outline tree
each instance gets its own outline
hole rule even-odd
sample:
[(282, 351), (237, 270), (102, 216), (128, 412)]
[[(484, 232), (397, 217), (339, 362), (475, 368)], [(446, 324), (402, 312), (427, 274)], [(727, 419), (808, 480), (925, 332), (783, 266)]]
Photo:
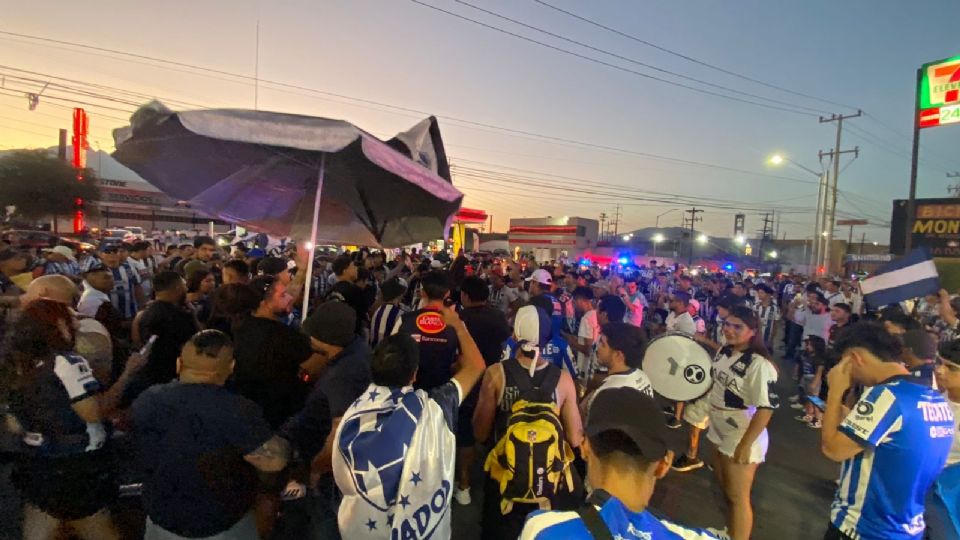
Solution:
[(12, 206), (17, 207), (14, 216), (30, 219), (54, 218), (55, 223), (58, 216), (70, 215), (74, 212), (76, 199), (81, 198), (88, 203), (100, 200), (100, 194), (95, 173), (92, 169), (83, 169), (83, 181), (78, 181), (77, 172), (70, 164), (55, 157), (45, 150), (16, 150), (0, 156), (0, 207)]

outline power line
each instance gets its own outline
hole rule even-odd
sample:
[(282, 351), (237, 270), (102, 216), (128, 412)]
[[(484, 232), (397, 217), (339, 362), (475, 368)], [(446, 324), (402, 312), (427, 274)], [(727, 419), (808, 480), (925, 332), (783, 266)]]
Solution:
[(741, 74), (689, 56), (626, 33), (593, 20), (560, 8), (541, 0), (533, 0), (544, 6), (615, 34), (645, 45), (666, 53), (731, 76), (773, 89), (794, 95), (849, 109), (855, 109), (855, 107), (827, 99), (796, 91)]
[(523, 22), (493, 11), (475, 5), (463, 0), (453, 0), (456, 2), (487, 14), (518, 25), (572, 44), (650, 69), (662, 73), (707, 86), (757, 99), (764, 100), (794, 108), (823, 114), (825, 111), (806, 107), (746, 92), (675, 72), (597, 47), (564, 36)]
[(571, 56), (644, 78), (683, 88), (697, 92), (747, 104), (807, 116), (818, 116), (817, 114), (795, 109), (761, 103), (691, 86), (651, 75), (634, 70), (553, 45), (492, 25), (465, 16), (427, 3), (420, 0), (409, 0), (414, 3), (445, 14), (489, 29), (504, 34)]

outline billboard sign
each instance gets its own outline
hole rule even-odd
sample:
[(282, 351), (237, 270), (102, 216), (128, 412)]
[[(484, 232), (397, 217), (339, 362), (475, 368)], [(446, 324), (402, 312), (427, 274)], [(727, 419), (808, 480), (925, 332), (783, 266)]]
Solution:
[(918, 92), (919, 98), (919, 127), (924, 128), (953, 123), (960, 123), (960, 55), (947, 59), (925, 64), (921, 67), (920, 79)]
[(911, 247), (926, 246), (935, 257), (960, 257), (960, 198), (937, 198), (933, 199), (915, 199), (915, 215), (911, 217), (907, 215), (907, 200), (894, 200), (891, 226), (890, 252), (896, 254), (903, 254), (907, 230), (911, 231)]

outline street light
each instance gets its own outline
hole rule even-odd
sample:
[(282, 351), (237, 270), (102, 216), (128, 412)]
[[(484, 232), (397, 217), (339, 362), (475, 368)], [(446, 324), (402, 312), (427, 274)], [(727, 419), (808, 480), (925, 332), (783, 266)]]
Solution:
[(662, 234), (658, 233), (654, 235), (653, 234), (652, 240), (654, 244), (654, 249), (653, 256), (656, 257), (657, 255), (657, 248), (659, 243), (663, 241), (664, 241), (664, 236)]
[[(819, 182), (818, 193), (818, 202), (815, 220), (815, 233), (820, 231), (826, 226), (827, 214), (826, 208), (828, 180), (826, 172), (818, 172), (811, 169), (794, 161), (787, 156), (778, 153), (772, 155), (767, 159), (767, 163), (773, 166), (778, 166), (788, 163), (817, 177)], [(829, 242), (822, 240), (815, 237), (818, 241), (814, 243), (811, 255), (810, 266), (815, 267), (820, 265), (821, 261), (827, 258), (829, 253)], [(832, 228), (833, 223), (829, 224)], [(828, 236), (824, 233), (824, 237)]]
[(702, 244), (706, 244), (709, 240), (709, 238), (704, 234), (700, 234), (697, 239), (698, 243)]
[(744, 236), (742, 235), (737, 235), (734, 240), (735, 244), (741, 245), (745, 244), (746, 240)]
[(627, 234), (622, 236), (622, 238), (624, 242), (627, 242), (632, 239), (633, 234)]
[(656, 216), (656, 218), (655, 227), (659, 227), (659, 220), (661, 217), (666, 215), (672, 212), (680, 210), (677, 208), (673, 208)]
[(769, 253), (769, 257), (773, 259), (775, 259), (779, 256), (778, 255), (777, 251), (774, 250)]

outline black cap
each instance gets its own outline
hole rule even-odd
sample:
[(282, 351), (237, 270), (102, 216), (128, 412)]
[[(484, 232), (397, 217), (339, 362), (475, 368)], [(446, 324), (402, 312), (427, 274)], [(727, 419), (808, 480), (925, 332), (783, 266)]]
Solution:
[(909, 349), (916, 358), (924, 360), (931, 360), (935, 358), (937, 354), (937, 339), (925, 330), (921, 329), (913, 329), (905, 332), (901, 337), (905, 349)]
[(599, 391), (591, 403), (585, 433), (589, 438), (608, 431), (619, 431), (633, 442), (646, 460), (655, 461), (662, 459), (666, 455), (669, 448), (667, 441), (667, 426), (662, 412), (656, 405), (653, 399), (632, 388), (622, 387)]
[(259, 275), (270, 275), (275, 276), (289, 269), (288, 268), (287, 264), (282, 258), (270, 256), (263, 259), (258, 263), (257, 267)]
[(329, 345), (344, 347), (353, 342), (356, 337), (355, 329), (356, 321), (356, 311), (347, 304), (337, 301), (329, 301), (318, 306), (310, 316), (302, 322), (301, 330), (305, 334)]
[(939, 354), (940, 358), (954, 364), (960, 365), (960, 340), (954, 340), (942, 344), (939, 349)]

